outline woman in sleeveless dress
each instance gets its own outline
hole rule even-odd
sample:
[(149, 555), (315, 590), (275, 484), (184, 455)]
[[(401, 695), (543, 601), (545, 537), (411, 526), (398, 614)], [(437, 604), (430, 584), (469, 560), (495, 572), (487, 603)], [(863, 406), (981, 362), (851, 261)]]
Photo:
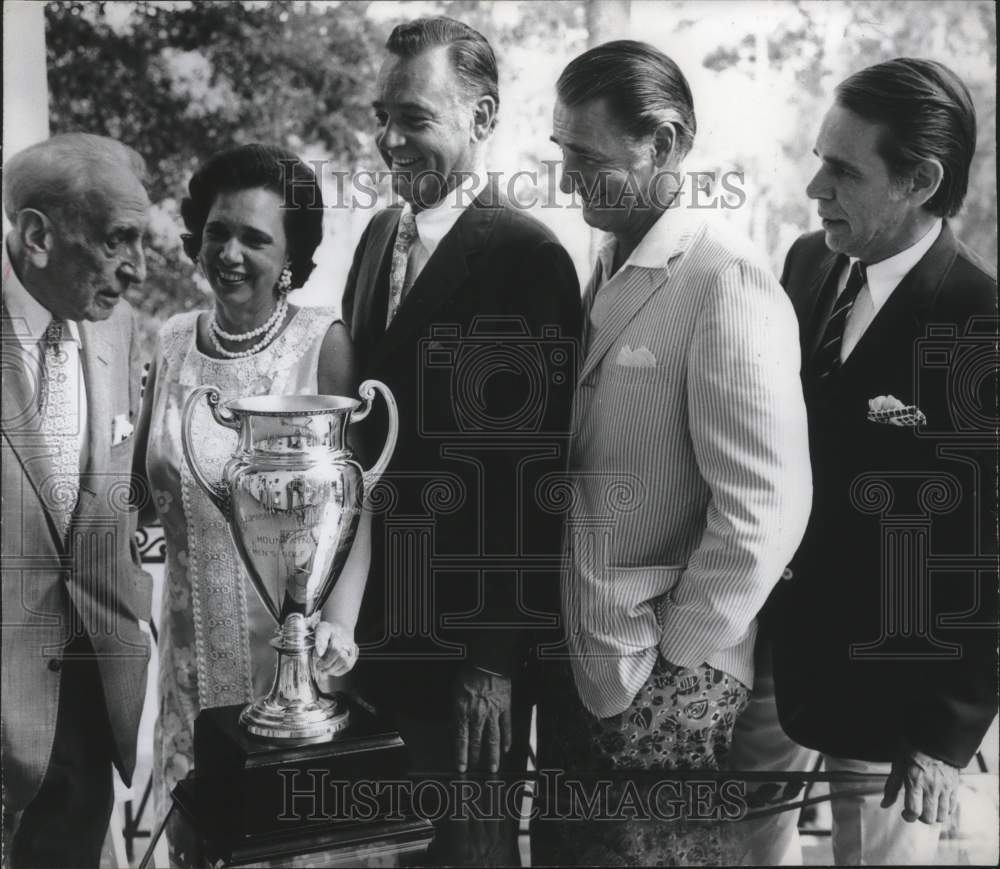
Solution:
[[(166, 579), (159, 625), (159, 715), (155, 729), (154, 787), (159, 817), (166, 813), (170, 790), (193, 769), (193, 727), (198, 711), (211, 707), (246, 703), (268, 692), (273, 675), (275, 623), (249, 584), (224, 519), (192, 477), (180, 447), (181, 414), (187, 396), (202, 383), (218, 386), (223, 401), (254, 395), (357, 394), (348, 330), (330, 308), (298, 308), (288, 303), (287, 292), (302, 285), (313, 268), (312, 256), (322, 237), (322, 194), (312, 170), (289, 151), (254, 143), (216, 153), (194, 174), (181, 210), (188, 231), (185, 248), (209, 282), (215, 297), (214, 310), (179, 313), (163, 326), (147, 383), (136, 455), (136, 474), (146, 474), (153, 507), (163, 527), (166, 544)], [(338, 677), (349, 670), (358, 656), (352, 637), (368, 568), (368, 516), (364, 516), (351, 555), (325, 607), (316, 637), (317, 663), (321, 671)], [(192, 429), (202, 467), (210, 480), (217, 481), (237, 442), (237, 433), (214, 422), (206, 403), (195, 412)], [(173, 820), (167, 829), (172, 864), (195, 865), (202, 859), (188, 832)]]

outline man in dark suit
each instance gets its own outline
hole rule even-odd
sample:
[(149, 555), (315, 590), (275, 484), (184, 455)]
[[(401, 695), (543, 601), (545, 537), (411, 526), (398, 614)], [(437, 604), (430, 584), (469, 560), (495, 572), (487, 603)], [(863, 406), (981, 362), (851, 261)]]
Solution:
[[(532, 632), (557, 614), (560, 525), (554, 502), (548, 512), (539, 506), (548, 476), (562, 469), (580, 315), (578, 282), (570, 257), (546, 228), (511, 205), (485, 171), (485, 148), (498, 118), (497, 66), (492, 49), (480, 34), (452, 18), (429, 18), (398, 26), (390, 36), (374, 102), (378, 146), (404, 205), (376, 213), (360, 240), (342, 302), (363, 376), (383, 380), (399, 404), (400, 433), (380, 498), (376, 498), (370, 579), (357, 631), (362, 652), (355, 674), (363, 693), (397, 716), (418, 770), (524, 769), (531, 703), (524, 676)], [(380, 449), (386, 426), (374, 414), (362, 441), (369, 451)]]
[(957, 76), (938, 62), (901, 58), (862, 70), (840, 84), (814, 147), (822, 164), (807, 189), (823, 220), (823, 230), (798, 239), (788, 254), (782, 280), (799, 317), (814, 480), (813, 512), (802, 544), (768, 606), (765, 625), (773, 653), (774, 683), (781, 726), (795, 742), (824, 753), (827, 770), (886, 775), (882, 796), (849, 795), (858, 786), (833, 784), (834, 856), (838, 864), (928, 863), (933, 856), (940, 826), (955, 809), (960, 769), (971, 760), (997, 711), (995, 427), (997, 423), (995, 353), (997, 294), (996, 278), (955, 236), (948, 222), (963, 202), (976, 141), (975, 112), (968, 92)]
[(133, 556), (134, 513), (128, 509), (133, 427), (139, 405), (138, 333), (123, 293), (146, 276), (142, 244), (149, 202), (141, 180), (144, 168), (137, 153), (110, 138), (70, 133), (40, 143), (12, 157), (5, 169), (4, 207), (13, 228), (5, 240), (3, 264), (2, 567), (3, 597), (3, 787), (5, 850), (12, 866), (98, 866), (113, 802), (112, 763), (129, 784), (135, 764), (137, 731), (145, 693), (149, 644), (138, 623), (150, 617), (151, 580)]

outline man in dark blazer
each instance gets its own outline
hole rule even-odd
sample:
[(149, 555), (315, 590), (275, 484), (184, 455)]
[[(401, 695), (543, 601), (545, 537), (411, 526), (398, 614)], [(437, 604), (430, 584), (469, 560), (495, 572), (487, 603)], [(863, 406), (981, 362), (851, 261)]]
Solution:
[(70, 133), (47, 140), (12, 157), (5, 168), (4, 207), (13, 228), (5, 240), (3, 261), (2, 560), (3, 608), (2, 747), (5, 852), (12, 866), (98, 866), (113, 802), (112, 763), (128, 785), (135, 765), (137, 729), (145, 695), (149, 643), (138, 623), (150, 618), (151, 581), (134, 556), (135, 513), (128, 508), (134, 424), (139, 405), (138, 333), (131, 310), (120, 296), (146, 276), (142, 244), (149, 202), (142, 183), (143, 162), (135, 152), (110, 138)]
[(773, 653), (774, 682), (781, 727), (795, 742), (823, 753), (828, 770), (885, 774), (884, 793), (873, 796), (848, 795), (852, 785), (833, 784), (834, 856), (837, 864), (931, 863), (941, 825), (955, 809), (960, 769), (972, 759), (997, 710), (997, 612), (995, 454), (997, 286), (995, 276), (956, 238), (948, 221), (962, 206), (976, 141), (975, 113), (968, 91), (954, 73), (937, 62), (901, 58), (863, 70), (843, 81), (822, 124), (814, 150), (822, 164), (806, 190), (817, 203), (824, 230), (799, 238), (788, 254), (782, 281), (800, 318), (804, 389), (809, 417), (814, 493), (811, 518), (803, 542), (768, 606), (765, 625)]
[[(492, 49), (480, 34), (452, 18), (430, 18), (398, 26), (390, 36), (374, 102), (379, 150), (392, 173), (393, 189), (405, 202), (375, 214), (359, 242), (342, 303), (363, 376), (385, 381), (399, 404), (400, 430), (395, 452), (375, 503), (371, 572), (357, 632), (362, 651), (355, 674), (363, 694), (396, 715), (418, 769), (430, 770), (524, 768), (531, 700), (523, 676), (534, 631), (556, 626), (560, 525), (555, 501), (540, 507), (547, 485), (563, 467), (579, 321), (579, 286), (570, 257), (546, 228), (511, 205), (485, 171), (484, 152), (498, 115), (497, 67)], [(386, 422), (374, 413), (361, 441), (369, 454), (382, 448)]]

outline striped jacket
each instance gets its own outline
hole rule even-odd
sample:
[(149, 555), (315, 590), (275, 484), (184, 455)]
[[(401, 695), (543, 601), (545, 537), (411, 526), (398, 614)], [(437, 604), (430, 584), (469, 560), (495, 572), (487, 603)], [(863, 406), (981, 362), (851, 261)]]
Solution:
[(806, 419), (799, 377), (798, 323), (781, 287), (744, 240), (688, 211), (675, 209), (664, 213), (619, 271), (606, 281), (614, 243), (604, 249), (585, 295), (588, 330), (575, 398), (571, 476), (574, 492), (567, 529), (567, 569), (563, 572), (562, 605), (574, 675), (582, 702), (595, 715), (606, 718), (627, 708), (653, 668), (658, 652), (675, 665), (694, 666), (706, 662), (752, 687), (756, 615), (800, 542), (808, 516), (811, 488)]

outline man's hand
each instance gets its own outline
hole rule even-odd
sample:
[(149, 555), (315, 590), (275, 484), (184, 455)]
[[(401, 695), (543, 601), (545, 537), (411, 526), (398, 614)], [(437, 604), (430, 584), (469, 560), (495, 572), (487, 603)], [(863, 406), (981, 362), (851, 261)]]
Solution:
[(959, 769), (916, 750), (910, 750), (894, 761), (886, 782), (881, 808), (889, 808), (895, 803), (901, 787), (905, 788), (903, 819), (908, 822), (919, 820), (927, 824), (944, 823), (952, 816), (957, 806), (959, 778)]
[(353, 631), (338, 623), (322, 621), (315, 628), (315, 646), (313, 654), (314, 666), (319, 673), (335, 677), (342, 676), (352, 669), (358, 658), (358, 648), (354, 641)]
[(470, 765), (475, 767), (486, 761), (492, 774), (499, 769), (501, 750), (506, 753), (510, 750), (512, 742), (511, 723), (511, 683), (509, 678), (484, 672), (467, 664), (459, 672), (454, 686), (452, 719), (455, 735), (455, 760), (458, 771), (464, 773)]

